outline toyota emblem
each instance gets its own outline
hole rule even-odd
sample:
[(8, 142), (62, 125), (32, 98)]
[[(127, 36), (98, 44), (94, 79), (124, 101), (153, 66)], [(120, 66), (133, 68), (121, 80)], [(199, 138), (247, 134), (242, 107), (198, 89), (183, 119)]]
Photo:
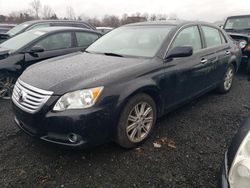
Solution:
[(18, 101), (20, 102), (24, 102), (26, 100), (27, 94), (23, 91), (19, 91), (18, 94)]

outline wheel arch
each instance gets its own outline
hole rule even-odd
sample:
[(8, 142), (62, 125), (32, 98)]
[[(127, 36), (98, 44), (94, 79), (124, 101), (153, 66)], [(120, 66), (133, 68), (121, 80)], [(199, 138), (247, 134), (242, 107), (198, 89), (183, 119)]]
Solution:
[(237, 72), (239, 68), (240, 62), (241, 61), (237, 61), (237, 57), (235, 55), (231, 57), (228, 64), (232, 64), (234, 66), (235, 72)]
[(120, 106), (121, 107), (120, 109), (122, 110), (128, 101), (130, 99), (134, 96), (141, 93), (144, 93), (150, 96), (154, 101), (156, 105), (157, 112), (157, 116), (161, 116), (163, 112), (163, 98), (160, 93), (160, 89), (155, 85), (143, 85), (141, 86), (136, 88), (132, 90), (131, 90), (124, 95), (120, 96), (120, 101), (123, 101)]

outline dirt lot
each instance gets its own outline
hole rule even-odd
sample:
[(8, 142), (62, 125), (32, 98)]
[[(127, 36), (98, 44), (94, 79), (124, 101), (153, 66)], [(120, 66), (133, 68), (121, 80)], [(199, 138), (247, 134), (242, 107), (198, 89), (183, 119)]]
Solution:
[[(18, 130), (13, 122), (13, 116), (10, 102), (0, 101), (0, 183), (1, 187), (94, 187), (100, 188), (141, 187), (145, 188), (150, 187), (160, 188), (161, 187), (215, 187), (217, 182), (216, 174), (222, 161), (225, 150), (235, 132), (244, 118), (249, 115), (250, 105), (250, 84), (243, 75), (237, 75), (233, 88), (229, 94), (225, 95), (218, 95), (214, 91), (193, 102), (171, 113), (160, 119), (153, 135), (140, 149), (134, 150), (124, 150), (113, 144), (109, 144), (83, 151), (68, 150), (47, 144), (33, 139)], [(164, 145), (160, 148), (155, 148), (153, 143), (160, 139), (165, 138), (172, 139), (175, 143), (176, 148), (171, 145)]]

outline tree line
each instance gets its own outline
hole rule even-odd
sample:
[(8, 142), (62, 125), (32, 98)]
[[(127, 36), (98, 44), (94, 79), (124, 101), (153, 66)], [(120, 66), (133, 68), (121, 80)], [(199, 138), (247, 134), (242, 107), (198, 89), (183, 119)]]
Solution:
[(101, 18), (94, 17), (90, 17), (84, 14), (76, 15), (74, 9), (71, 7), (66, 7), (66, 16), (62, 18), (59, 18), (54, 10), (50, 6), (45, 4), (43, 5), (40, 0), (31, 1), (27, 10), (24, 10), (12, 12), (8, 15), (0, 15), (0, 23), (13, 23), (18, 24), (27, 21), (41, 19), (53, 19), (76, 20), (80, 20), (88, 22), (92, 24), (97, 27), (103, 26), (110, 27), (117, 27), (122, 25), (131, 23), (147, 21), (164, 20), (177, 20), (178, 18), (176, 14), (156, 14), (140, 13), (138, 12), (133, 14), (127, 15), (129, 14), (124, 14), (120, 17), (115, 15), (106, 15)]

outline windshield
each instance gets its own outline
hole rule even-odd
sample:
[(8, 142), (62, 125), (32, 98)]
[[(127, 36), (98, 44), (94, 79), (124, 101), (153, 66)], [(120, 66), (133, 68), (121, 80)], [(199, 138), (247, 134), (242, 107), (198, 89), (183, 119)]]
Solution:
[(46, 32), (41, 31), (37, 30), (30, 30), (32, 31), (28, 31), (14, 37), (0, 44), (0, 47), (14, 51), (18, 50), (23, 47), (30, 42), (39, 37), (45, 34)]
[(161, 46), (164, 40), (174, 26), (168, 25), (163, 26), (135, 26), (121, 27), (110, 32), (102, 37), (90, 46), (86, 51), (92, 53), (111, 54), (117, 54), (123, 56), (129, 56), (150, 57), (154, 57), (157, 52)]
[(229, 18), (226, 23), (225, 26), (224, 30), (225, 29), (240, 30), (246, 29), (250, 29), (250, 17), (239, 17), (235, 18)]
[(13, 36), (20, 32), (22, 30), (30, 25), (30, 24), (26, 22), (27, 23), (23, 23), (16, 26), (7, 32), (7, 33), (9, 36)]

